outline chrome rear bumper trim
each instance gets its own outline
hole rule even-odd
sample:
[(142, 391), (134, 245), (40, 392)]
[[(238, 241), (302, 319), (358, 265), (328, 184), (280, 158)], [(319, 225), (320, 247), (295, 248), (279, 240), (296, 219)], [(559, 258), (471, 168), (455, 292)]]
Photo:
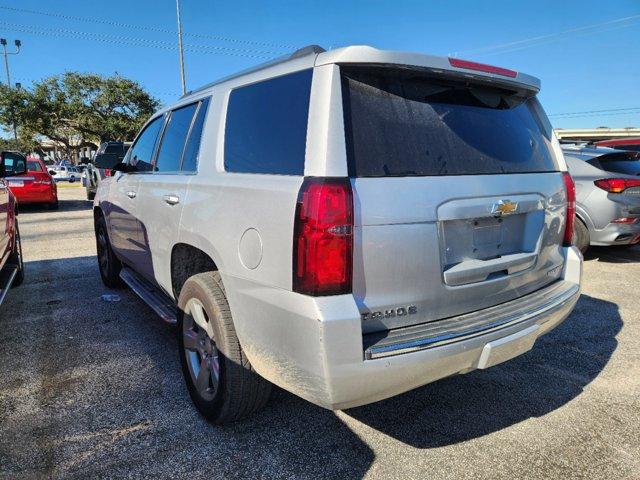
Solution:
[(573, 306), (580, 294), (580, 288), (577, 284), (562, 280), (527, 296), (476, 312), (419, 325), (366, 335), (364, 339), (365, 349), (364, 353), (366, 361), (436, 347), (490, 333), (531, 320), (550, 315), (564, 308)]

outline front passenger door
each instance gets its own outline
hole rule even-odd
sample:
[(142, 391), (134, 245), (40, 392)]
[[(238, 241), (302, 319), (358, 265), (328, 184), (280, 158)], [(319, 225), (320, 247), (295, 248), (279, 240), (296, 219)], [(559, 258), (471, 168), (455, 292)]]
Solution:
[(111, 185), (109, 196), (109, 205), (106, 209), (111, 244), (118, 257), (137, 271), (142, 268), (145, 257), (144, 246), (139, 237), (139, 194), (138, 189), (141, 177), (151, 172), (157, 141), (164, 122), (164, 115), (149, 122), (139, 135), (124, 161), (129, 167), (126, 173), (116, 172)]

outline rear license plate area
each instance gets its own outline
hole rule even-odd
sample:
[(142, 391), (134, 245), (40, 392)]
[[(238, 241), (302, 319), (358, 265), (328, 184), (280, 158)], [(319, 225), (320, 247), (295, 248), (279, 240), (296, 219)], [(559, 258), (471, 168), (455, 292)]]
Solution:
[[(542, 227), (542, 217), (538, 223), (532, 218), (532, 214), (523, 213), (501, 217), (488, 216), (468, 219), (442, 221), (440, 226), (441, 232), (441, 246), (443, 265), (444, 269), (466, 260), (488, 260), (515, 253), (528, 252), (534, 251), (536, 241)], [(537, 229), (532, 223), (540, 224)]]
[(24, 182), (22, 181), (18, 181), (12, 180), (8, 182), (9, 187), (22, 187), (24, 186)]

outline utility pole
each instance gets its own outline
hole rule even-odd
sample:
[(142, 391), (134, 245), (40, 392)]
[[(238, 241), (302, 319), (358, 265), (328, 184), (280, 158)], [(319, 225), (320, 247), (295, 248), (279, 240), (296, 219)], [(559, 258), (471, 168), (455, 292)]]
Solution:
[(182, 25), (180, 15), (180, 0), (176, 0), (177, 17), (178, 33), (178, 44), (180, 65), (180, 69), (182, 90), (182, 95), (186, 94), (186, 85), (184, 64), (183, 41)]
[[(20, 53), (21, 41), (16, 39), (14, 42), (16, 49), (14, 52), (7, 52), (7, 40), (4, 38), (0, 38), (0, 45), (2, 45), (3, 49), (4, 60), (7, 78), (7, 85), (12, 88), (10, 73), (8, 58), (9, 55), (16, 55)], [(17, 140), (17, 129), (14, 118), (13, 129), (14, 139)]]

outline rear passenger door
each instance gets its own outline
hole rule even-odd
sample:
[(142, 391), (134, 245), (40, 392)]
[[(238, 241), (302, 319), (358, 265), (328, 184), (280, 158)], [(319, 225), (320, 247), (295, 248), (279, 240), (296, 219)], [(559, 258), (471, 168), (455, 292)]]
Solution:
[(190, 181), (197, 172), (197, 162), (202, 131), (209, 100), (209, 98), (182, 106), (170, 112), (161, 139), (152, 174), (141, 177), (139, 203), (140, 237), (145, 246), (144, 250), (149, 257), (143, 263), (143, 269), (139, 272), (149, 280), (157, 284), (168, 293), (172, 291), (170, 262), (173, 247), (178, 241), (179, 229), (183, 207)]
[(164, 122), (164, 115), (150, 122), (139, 135), (125, 160), (131, 170), (127, 173), (117, 172), (110, 186), (108, 204), (103, 207), (107, 215), (111, 243), (118, 256), (137, 271), (144, 268), (142, 264), (147, 256), (139, 234), (140, 228), (138, 216), (140, 199), (139, 189), (140, 179), (151, 173), (154, 155), (158, 138)]

